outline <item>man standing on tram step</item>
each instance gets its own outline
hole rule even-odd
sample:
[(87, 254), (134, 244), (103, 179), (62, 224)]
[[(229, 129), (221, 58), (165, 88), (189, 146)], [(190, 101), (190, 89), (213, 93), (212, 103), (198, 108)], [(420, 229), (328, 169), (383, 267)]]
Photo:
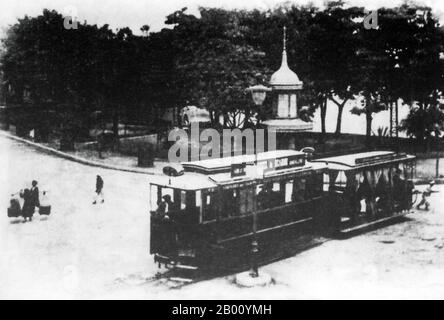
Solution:
[(101, 203), (104, 203), (104, 199), (103, 190), (104, 182), (100, 175), (97, 175), (96, 180), (96, 185), (95, 198), (93, 202), (93, 204), (96, 204), (99, 199), (100, 197), (101, 199)]
[(417, 206), (417, 207), (415, 208), (420, 209), (420, 206), (425, 205), (425, 210), (428, 210), (430, 205), (429, 201), (427, 199), (430, 197), (431, 193), (436, 192), (433, 188), (435, 181), (430, 181), (429, 185), (424, 191), (422, 194), (422, 198), (420, 202)]

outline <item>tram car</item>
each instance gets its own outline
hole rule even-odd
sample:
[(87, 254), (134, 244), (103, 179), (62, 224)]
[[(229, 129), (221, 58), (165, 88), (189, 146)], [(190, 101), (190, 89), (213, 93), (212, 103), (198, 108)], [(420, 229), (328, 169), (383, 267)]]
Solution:
[(257, 244), (261, 263), (274, 260), (279, 256), (278, 252), (291, 252), (295, 247), (302, 248), (322, 242), (326, 237), (348, 233), (371, 224), (404, 215), (411, 206), (414, 156), (385, 151), (364, 153), (307, 161), (307, 153), (291, 150), (278, 150), (256, 154), (188, 162), (184, 162), (179, 169), (166, 168), (167, 175), (153, 177), (150, 184), (151, 224), (150, 252), (156, 263), (194, 269), (216, 268), (227, 269), (249, 264), (251, 247)]
[(238, 265), (248, 264), (249, 254), (253, 239), (258, 241), (262, 256), (269, 252), (273, 257), (275, 247), (270, 245), (276, 241), (292, 236), (299, 237), (314, 234), (317, 222), (323, 220), (326, 207), (327, 195), (323, 191), (323, 177), (327, 172), (327, 166), (322, 163), (307, 163), (305, 153), (291, 150), (278, 150), (251, 155), (246, 155), (181, 163), (184, 169), (183, 174), (175, 177), (154, 177), (150, 185), (151, 201), (151, 208), (158, 208), (151, 212), (151, 238), (150, 251), (157, 263), (194, 266), (215, 266), (223, 268), (232, 268)]
[(327, 184), (330, 196), (330, 202), (329, 206), (335, 220), (335, 227), (339, 235), (344, 236), (351, 235), (363, 229), (396, 219), (407, 214), (412, 206), (413, 180), (416, 162), (415, 157), (404, 153), (397, 153), (389, 151), (374, 151), (313, 160), (316, 163), (322, 163), (328, 166)]

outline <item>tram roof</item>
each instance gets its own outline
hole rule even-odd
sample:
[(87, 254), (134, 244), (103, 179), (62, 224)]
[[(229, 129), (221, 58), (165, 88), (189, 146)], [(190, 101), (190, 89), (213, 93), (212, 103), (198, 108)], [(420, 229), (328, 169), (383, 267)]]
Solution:
[(213, 188), (217, 186), (217, 184), (206, 176), (202, 174), (196, 173), (190, 173), (188, 172), (180, 176), (175, 177), (171, 177), (164, 175), (158, 175), (150, 177), (150, 183), (164, 187), (185, 190), (192, 190), (209, 189)]
[[(172, 177), (164, 175), (162, 176), (153, 176), (149, 179), (151, 183), (159, 186), (185, 190), (193, 190), (210, 189), (219, 186), (227, 186), (239, 184), (247, 184), (253, 182), (258, 179), (264, 179), (268, 180), (275, 179), (279, 179), (282, 177), (294, 177), (315, 170), (324, 170), (328, 167), (323, 163), (313, 163), (307, 162), (303, 165), (295, 167), (279, 168), (273, 170), (263, 171), (264, 168), (256, 165), (252, 165), (256, 159), (255, 155), (245, 155), (226, 158), (196, 161), (187, 163), (204, 168), (196, 172), (185, 171), (183, 175)], [(267, 152), (258, 154), (257, 161), (265, 161), (269, 159), (276, 159), (294, 156), (304, 156), (305, 154), (301, 152), (290, 150), (278, 150), (274, 152)], [(220, 169), (231, 168), (231, 164), (245, 163), (244, 162), (251, 164), (246, 166), (246, 173), (242, 176), (232, 177), (230, 172)], [(183, 163), (184, 168), (187, 165)]]
[(251, 163), (258, 161), (258, 162), (272, 159), (276, 159), (289, 157), (296, 156), (305, 156), (305, 153), (299, 151), (291, 150), (275, 150), (273, 151), (269, 151), (256, 154), (258, 155), (252, 154), (235, 156), (231, 157), (218, 158), (187, 162), (183, 162), (182, 165), (186, 171), (194, 169), (198, 169), (199, 171), (209, 173), (207, 174), (222, 172), (230, 170), (232, 164)]
[(369, 152), (358, 153), (352, 154), (325, 158), (313, 160), (313, 162), (322, 162), (328, 164), (328, 169), (339, 170), (349, 170), (359, 168), (369, 167), (377, 165), (399, 162), (405, 160), (410, 160), (416, 157), (402, 153), (398, 153), (391, 151), (371, 151)]

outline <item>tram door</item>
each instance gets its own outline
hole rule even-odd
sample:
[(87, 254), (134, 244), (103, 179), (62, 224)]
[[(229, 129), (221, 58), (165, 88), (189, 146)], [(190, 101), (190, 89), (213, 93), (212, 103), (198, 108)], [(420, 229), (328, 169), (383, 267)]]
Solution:
[[(172, 253), (175, 252), (176, 246), (173, 223), (169, 216), (172, 214), (174, 201), (174, 191), (170, 188), (164, 188), (154, 185), (150, 185), (150, 205), (151, 209), (150, 230), (150, 253), (152, 254), (156, 253), (168, 256)], [(170, 204), (166, 203), (167, 200)]]
[(160, 253), (166, 255), (176, 254), (181, 249), (185, 249), (193, 246), (196, 234), (195, 230), (199, 220), (201, 201), (201, 191), (175, 189), (151, 185), (151, 232), (150, 236), (151, 240), (150, 248), (152, 253)]

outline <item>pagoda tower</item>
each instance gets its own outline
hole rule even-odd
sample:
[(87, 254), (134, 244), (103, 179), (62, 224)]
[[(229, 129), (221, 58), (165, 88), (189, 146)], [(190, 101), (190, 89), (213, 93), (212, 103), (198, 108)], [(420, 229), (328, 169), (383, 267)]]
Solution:
[(295, 149), (295, 139), (294, 132), (309, 131), (313, 129), (313, 123), (304, 121), (299, 118), (298, 97), (298, 92), (303, 88), (303, 83), (299, 78), (296, 73), (289, 68), (287, 60), (286, 43), (286, 29), (284, 26), (283, 33), (283, 48), (281, 66), (271, 77), (269, 84), (271, 88), (272, 106), (272, 118), (268, 119), (263, 122), (267, 129), (276, 131), (278, 142), (278, 148)]

